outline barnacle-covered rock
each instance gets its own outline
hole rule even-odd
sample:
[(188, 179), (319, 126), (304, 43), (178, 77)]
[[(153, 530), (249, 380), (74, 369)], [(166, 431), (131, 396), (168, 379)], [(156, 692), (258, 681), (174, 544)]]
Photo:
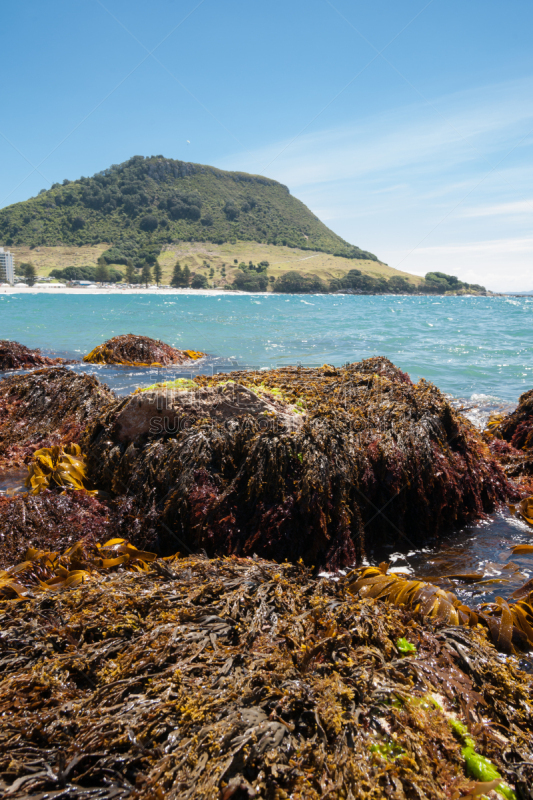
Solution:
[(274, 424), (285, 430), (294, 430), (301, 425), (303, 417), (300, 409), (282, 401), (276, 394), (257, 393), (239, 383), (228, 381), (212, 386), (201, 386), (191, 380), (179, 379), (165, 384), (160, 384), (145, 390), (138, 390), (112, 411), (114, 422), (113, 429), (118, 441), (126, 444), (143, 443), (152, 435), (175, 433), (188, 428), (199, 421), (231, 427), (239, 426), (238, 419), (245, 415), (252, 418), (257, 429), (267, 429)]
[[(208, 554), (243, 554), (336, 567), (352, 564), (385, 544), (416, 546), (459, 523), (478, 517), (498, 503), (516, 495), (479, 434), (467, 420), (454, 410), (437, 388), (423, 380), (415, 385), (386, 359), (376, 358), (338, 368), (325, 365), (320, 369), (292, 368), (195, 378), (186, 392), (191, 404), (186, 414), (182, 405), (178, 417), (185, 422), (177, 425), (172, 404), (157, 410), (157, 397), (162, 397), (165, 387), (151, 388), (153, 416), (146, 412), (150, 401), (134, 406), (139, 394), (110, 408), (88, 429), (83, 444), (90, 477), (97, 486), (121, 495), (127, 486), (141, 508), (153, 507), (160, 519), (160, 546), (168, 551), (204, 548)], [(231, 385), (254, 400), (233, 409), (229, 419), (209, 412), (204, 398), (224, 398)], [(273, 410), (254, 413), (262, 400)]]
[(0, 382), (0, 471), (23, 464), (38, 449), (55, 445), (77, 442), (88, 423), (99, 415), (102, 411), (115, 397), (106, 386), (92, 376), (76, 373), (64, 367), (52, 367), (34, 371), (27, 374), (10, 376)]
[(42, 355), (38, 349), (32, 350), (25, 346), (17, 342), (8, 340), (0, 340), (0, 371), (18, 369), (32, 369), (38, 367), (50, 366), (68, 363), (75, 363), (61, 358), (51, 358)]
[(132, 366), (163, 366), (187, 364), (202, 358), (205, 354), (197, 351), (189, 350), (179, 350), (159, 340), (155, 340), (149, 337), (129, 334), (114, 337), (99, 345), (83, 358), (84, 362), (99, 364), (112, 364)]

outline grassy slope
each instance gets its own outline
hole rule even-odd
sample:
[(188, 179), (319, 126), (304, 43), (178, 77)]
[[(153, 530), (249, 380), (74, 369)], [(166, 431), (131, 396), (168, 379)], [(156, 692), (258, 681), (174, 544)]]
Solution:
[[(19, 245), (49, 246), (111, 243), (129, 257), (133, 252), (179, 241), (207, 241), (220, 243), (240, 240), (290, 246), (359, 258), (375, 257), (346, 242), (326, 226), (300, 201), (292, 196), (286, 187), (274, 180), (156, 157), (135, 157), (90, 178), (84, 178), (62, 185), (57, 184), (36, 197), (0, 210), (0, 243), (8, 246)], [(148, 217), (155, 224), (155, 230), (145, 230)]]
[[(417, 285), (421, 278), (394, 269), (378, 261), (348, 259), (316, 251), (307, 251), (281, 246), (261, 244), (255, 242), (239, 241), (234, 244), (190, 243), (166, 245), (158, 260), (163, 270), (162, 284), (169, 284), (174, 265), (178, 259), (183, 266), (188, 265), (191, 271), (205, 274), (209, 281), (209, 268), (214, 266), (215, 276), (212, 282), (218, 286), (231, 283), (237, 270), (234, 259), (247, 263), (251, 259), (255, 264), (266, 259), (270, 264), (266, 275), (276, 277), (294, 269), (304, 274), (316, 275), (325, 280), (344, 275), (351, 269), (356, 268), (374, 277), (400, 275)], [(31, 249), (27, 246), (13, 246), (9, 248), (14, 255), (16, 263), (29, 262), (34, 264), (40, 276), (47, 276), (54, 267), (62, 269), (68, 266), (95, 266), (98, 258), (108, 247), (105, 242), (97, 245), (77, 247), (70, 246), (42, 247)], [(226, 281), (222, 278), (220, 268), (226, 264)], [(124, 267), (117, 264), (117, 269), (124, 271)], [(204, 267), (204, 260), (209, 265)]]

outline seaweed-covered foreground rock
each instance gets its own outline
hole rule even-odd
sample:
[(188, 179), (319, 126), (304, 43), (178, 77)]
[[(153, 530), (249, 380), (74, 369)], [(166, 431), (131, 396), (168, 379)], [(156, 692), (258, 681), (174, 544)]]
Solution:
[(80, 800), (120, 798), (186, 800), (320, 800), (364, 800), (465, 797), (481, 778), (475, 769), (490, 770), (502, 779), (506, 799), (529, 800), (533, 783), (533, 739), (532, 676), (520, 670), (518, 658), (502, 661), (480, 631), (421, 620), (417, 614), (349, 594), (349, 578), (336, 582), (315, 578), (303, 567), (239, 558), (214, 560), (193, 557), (152, 563), (146, 571), (116, 573), (70, 590), (20, 602), (0, 602), (0, 713), (5, 722), (0, 733), (0, 791), (13, 799), (59, 797)]
[(116, 398), (106, 386), (92, 376), (77, 374), (65, 367), (53, 367), (21, 375), (14, 375), (0, 381), (0, 471), (23, 464), (35, 450), (57, 444), (77, 442), (88, 423)]
[[(317, 369), (292, 368), (196, 378), (183, 387), (177, 382), (151, 390), (152, 418), (138, 394), (111, 407), (87, 430), (82, 446), (87, 455), (89, 476), (98, 487), (120, 494), (132, 494), (140, 509), (149, 509), (160, 521), (159, 549), (164, 552), (204, 549), (209, 555), (244, 554), (337, 567), (355, 563), (367, 551), (387, 544), (417, 546), (451, 526), (481, 515), (499, 502), (516, 495), (481, 437), (461, 415), (453, 410), (439, 390), (423, 380), (416, 386), (386, 359), (374, 358), (339, 369), (327, 366)], [(237, 400), (223, 420), (205, 412), (204, 392), (233, 387)], [(254, 414), (237, 401), (243, 389), (271, 406), (271, 414)], [(191, 411), (191, 386), (197, 386), (197, 414)], [(144, 408), (142, 426), (136, 416), (138, 407)]]
[(202, 358), (205, 354), (197, 351), (177, 349), (159, 340), (155, 340), (149, 337), (130, 334), (114, 337), (99, 345), (83, 358), (84, 362), (100, 364), (113, 364), (133, 366), (163, 366), (187, 364)]
[(0, 570), (24, 561), (28, 547), (46, 551), (64, 551), (80, 542), (88, 546), (104, 542), (113, 537), (127, 538), (134, 546), (143, 549), (153, 535), (153, 527), (149, 519), (138, 512), (131, 513), (132, 499), (125, 496), (116, 500), (99, 498), (82, 491), (65, 491), (60, 494), (56, 491), (46, 490), (37, 495), (21, 494), (11, 497), (0, 497)]
[(61, 358), (51, 358), (42, 355), (39, 350), (32, 350), (25, 346), (17, 342), (8, 340), (0, 340), (0, 371), (18, 369), (26, 369), (70, 363), (74, 363)]

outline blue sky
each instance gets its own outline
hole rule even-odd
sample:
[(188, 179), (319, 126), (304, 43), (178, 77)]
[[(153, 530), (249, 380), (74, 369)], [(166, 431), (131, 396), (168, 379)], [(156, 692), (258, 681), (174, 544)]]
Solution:
[(56, 181), (88, 175), (138, 154), (164, 156), (267, 175), (283, 182), (336, 232), (395, 267), (419, 274), (436, 268), (495, 289), (533, 289), (533, 50), (531, 46), (533, 4), (524, 0), (430, 0), (376, 0), (372, 3), (343, 0), (272, 0), (268, 3), (201, 0), (26, 0), (3, 8), (1, 84), (3, 113), (0, 122), (0, 207), (25, 199)]

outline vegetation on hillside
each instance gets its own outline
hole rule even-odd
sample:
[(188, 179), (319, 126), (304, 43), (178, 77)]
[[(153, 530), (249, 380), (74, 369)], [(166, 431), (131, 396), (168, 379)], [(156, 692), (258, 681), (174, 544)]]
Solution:
[[(423, 282), (415, 285), (400, 276), (394, 276), (388, 279), (383, 276), (377, 278), (363, 273), (359, 270), (353, 269), (340, 279), (333, 279), (328, 283), (313, 275), (303, 275), (296, 271), (287, 272), (276, 280), (273, 286), (273, 291), (283, 293), (342, 293), (365, 294), (456, 294), (473, 293), (486, 294), (485, 287), (475, 284), (468, 284), (460, 281), (454, 276), (447, 275), (443, 273), (427, 273)], [(241, 288), (235, 280), (233, 288)]]
[(161, 156), (148, 157), (135, 156), (123, 164), (115, 165), (91, 177), (55, 184), (35, 197), (0, 210), (0, 241), (6, 245), (54, 246), (62, 244), (79, 246), (107, 242), (112, 244), (103, 256), (107, 263), (141, 268), (146, 264), (154, 266), (164, 244), (180, 241), (206, 241), (220, 244), (239, 240), (286, 246), (329, 253), (349, 258), (377, 260), (375, 256), (349, 244), (330, 230), (300, 201), (293, 197), (285, 186), (271, 179), (168, 159)]

